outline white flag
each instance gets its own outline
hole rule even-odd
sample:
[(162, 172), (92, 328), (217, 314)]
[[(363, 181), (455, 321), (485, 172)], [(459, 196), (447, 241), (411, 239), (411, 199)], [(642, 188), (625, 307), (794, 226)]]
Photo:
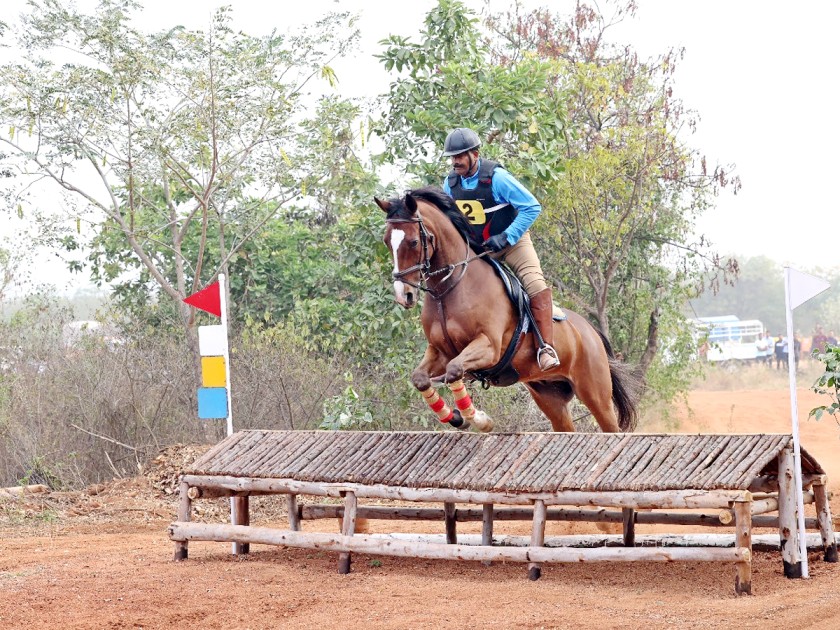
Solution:
[(797, 270), (793, 268), (789, 267), (785, 269), (789, 275), (789, 289), (790, 309), (792, 310), (831, 287), (830, 283), (825, 280)]

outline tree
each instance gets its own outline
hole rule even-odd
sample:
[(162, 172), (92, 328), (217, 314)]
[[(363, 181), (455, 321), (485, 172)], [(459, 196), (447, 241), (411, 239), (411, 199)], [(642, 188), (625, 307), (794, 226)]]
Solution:
[(523, 179), (547, 178), (562, 169), (559, 148), (564, 139), (564, 103), (561, 92), (552, 86), (557, 80), (555, 64), (527, 56), (507, 64), (494, 63), (491, 50), (472, 13), (458, 0), (440, 0), (439, 4), (430, 11), (419, 34), (421, 43), (414, 43), (405, 37), (391, 36), (383, 41), (385, 49), (379, 57), (386, 69), (395, 70), (401, 75), (390, 85), (385, 116), (377, 130), (388, 146), (383, 158), (392, 162), (398, 162), (427, 183), (440, 184), (442, 177), (439, 155), (446, 134), (455, 126), (470, 126), (486, 139), (483, 149), (488, 155), (515, 162)]
[[(47, 179), (60, 187), (78, 228), (89, 221), (98, 237), (117, 239), (122, 260), (99, 276), (111, 278), (135, 264), (143, 272), (135, 281), (152, 283), (177, 304), (182, 321), (189, 322), (190, 311), (180, 300), (223, 271), (244, 245), (293, 200), (300, 200), (321, 179), (329, 176), (330, 167), (311, 154), (307, 127), (300, 125), (309, 104), (305, 90), (316, 79), (336, 82), (328, 61), (345, 52), (357, 36), (340, 37), (338, 25), (348, 23), (347, 15), (333, 15), (294, 36), (254, 37), (231, 30), (229, 9), (219, 9), (206, 33), (177, 27), (151, 35), (132, 28), (131, 13), (140, 6), (132, 0), (102, 0), (93, 15), (85, 15), (59, 0), (34, 0), (17, 33), (23, 56), (18, 62), (0, 66), (0, 141), (16, 156), (27, 185)], [(188, 256), (184, 246), (191, 234), (197, 235), (198, 248)], [(80, 236), (67, 235), (62, 244), (75, 248)], [(206, 254), (212, 242), (216, 250), (212, 259)]]
[(720, 259), (702, 238), (692, 239), (694, 220), (726, 185), (739, 186), (725, 167), (707, 168), (706, 159), (685, 145), (681, 134), (695, 122), (673, 94), (672, 81), (678, 56), (675, 52), (644, 62), (630, 49), (608, 45), (605, 32), (617, 21), (633, 13), (632, 3), (619, 8), (611, 20), (582, 4), (567, 21), (544, 11), (491, 17), (483, 34), (462, 3), (443, 0), (428, 15), (421, 45), (390, 37), (382, 60), (403, 74), (392, 86), (384, 133), (395, 153), (416, 160), (405, 148), (440, 141), (448, 128), (472, 124), (486, 138), (485, 153), (498, 158), (532, 189), (545, 208), (533, 231), (546, 273), (561, 287), (564, 299), (591, 319), (627, 359), (637, 363), (642, 376), (649, 372), (665, 339), (669, 347), (669, 361), (656, 364), (673, 375), (687, 366), (691, 341), (682, 310), (685, 300), (703, 289), (711, 271), (713, 284), (737, 271), (737, 263)]

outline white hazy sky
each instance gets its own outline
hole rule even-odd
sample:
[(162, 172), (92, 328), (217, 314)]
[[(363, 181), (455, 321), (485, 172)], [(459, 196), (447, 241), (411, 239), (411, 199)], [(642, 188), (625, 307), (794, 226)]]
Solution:
[[(645, 58), (675, 47), (685, 48), (685, 56), (676, 74), (676, 96), (701, 115), (699, 131), (685, 140), (707, 156), (709, 163), (734, 164), (744, 188), (735, 196), (725, 191), (698, 226), (722, 252), (746, 256), (765, 255), (803, 269), (838, 267), (838, 202), (834, 187), (836, 146), (840, 146), (840, 119), (833, 113), (837, 55), (835, 42), (840, 4), (805, 0), (797, 3), (769, 0), (638, 0), (637, 16), (613, 29), (613, 41), (629, 44)], [(336, 66), (342, 93), (355, 96), (378, 94), (387, 90), (389, 78), (371, 55), (379, 50), (377, 41), (392, 33), (412, 35), (436, 0), (405, 2), (366, 0), (310, 0), (305, 3), (268, 3), (263, 0), (145, 0), (140, 25), (147, 30), (160, 30), (179, 23), (192, 28), (205, 27), (215, 6), (232, 5), (235, 26), (254, 34), (295, 27), (331, 11), (346, 10), (361, 15), (362, 51), (354, 58)], [(11, 24), (26, 4), (24, 0), (1, 0), (0, 19)], [(525, 1), (527, 7), (546, 5), (564, 14), (574, 8), (573, 0)], [(511, 3), (492, 0), (493, 10), (506, 9)], [(485, 4), (480, 0), (467, 0), (467, 4), (479, 10)], [(90, 7), (94, 0), (79, 0), (78, 6)]]

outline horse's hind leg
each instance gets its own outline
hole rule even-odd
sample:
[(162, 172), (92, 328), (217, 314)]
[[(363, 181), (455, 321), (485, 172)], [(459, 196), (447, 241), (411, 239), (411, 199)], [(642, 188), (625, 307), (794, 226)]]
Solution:
[(562, 381), (535, 381), (525, 383), (534, 401), (549, 420), (554, 431), (561, 432), (574, 432), (575, 428), (568, 408), (568, 404), (574, 396), (572, 389), (568, 382)]
[[(575, 392), (579, 400), (590, 410), (604, 433), (621, 432), (617, 416), (613, 405), (611, 379), (608, 367), (607, 373), (599, 378), (589, 378), (584, 382), (575, 382)], [(595, 384), (601, 382), (600, 386)]]

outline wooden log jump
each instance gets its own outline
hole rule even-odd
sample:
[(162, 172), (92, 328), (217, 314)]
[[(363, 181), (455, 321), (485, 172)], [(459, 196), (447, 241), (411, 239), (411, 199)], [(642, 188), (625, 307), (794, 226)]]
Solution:
[[(778, 528), (786, 576), (795, 577), (799, 560), (790, 435), (699, 436), (695, 435), (517, 434), (482, 435), (463, 433), (241, 431), (225, 439), (197, 461), (181, 478), (178, 520), (170, 526), (170, 537), (176, 544), (175, 559), (187, 559), (189, 541), (233, 542), (234, 553), (247, 553), (251, 543), (329, 550), (339, 554), (339, 572), (350, 572), (352, 552), (439, 559), (522, 562), (528, 564), (528, 578), (539, 579), (544, 562), (701, 561), (730, 562), (736, 565), (735, 592), (748, 595), (752, 590), (751, 564), (754, 526)], [(729, 549), (707, 544), (698, 548), (637, 546), (636, 525), (645, 523), (726, 527), (733, 530)], [(568, 548), (549, 547), (546, 543), (546, 522), (554, 520), (622, 522), (624, 547)], [(819, 530), (826, 561), (838, 561), (823, 469), (803, 450), (803, 485), (812, 488), (805, 500), (815, 505), (817, 515), (805, 524)], [(445, 524), (445, 539), (436, 542), (414, 534), (409, 540), (356, 533), (358, 518), (437, 520)], [(288, 530), (250, 526), (248, 496), (286, 494), (289, 522)], [(192, 500), (233, 496), (234, 520), (232, 525), (191, 523)], [(495, 521), (531, 520), (531, 536), (519, 547), (498, 546), (494, 533)], [(301, 523), (311, 518), (342, 518), (340, 534), (302, 532)], [(482, 521), (481, 539), (468, 545), (458, 540), (457, 522)], [(366, 499), (441, 504), (441, 508), (369, 506), (359, 502)], [(299, 505), (297, 495), (341, 499), (341, 505)], [(676, 509), (704, 510), (689, 513), (661, 512)]]

